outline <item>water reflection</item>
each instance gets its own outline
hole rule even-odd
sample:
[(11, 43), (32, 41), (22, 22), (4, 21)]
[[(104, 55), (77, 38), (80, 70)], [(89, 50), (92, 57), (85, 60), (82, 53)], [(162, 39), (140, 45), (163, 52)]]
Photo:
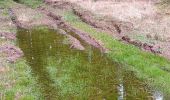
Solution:
[(119, 84), (118, 87), (118, 93), (119, 91), (118, 95), (119, 93), (118, 100), (124, 100), (124, 88), (123, 84)]
[(58, 99), (65, 100), (75, 100), (73, 99), (80, 100), (104, 100), (102, 99), (109, 100), (126, 100), (124, 99), (130, 100), (139, 99), (144, 100), (151, 99), (152, 94), (143, 86), (141, 82), (134, 77), (133, 73), (124, 71), (119, 64), (117, 64), (110, 60), (103, 54), (97, 49), (90, 46), (87, 46), (85, 51), (82, 51), (70, 49), (70, 45), (63, 44), (63, 40), (65, 37), (56, 33), (55, 31), (51, 30), (47, 31), (39, 30), (31, 30), (27, 32), (27, 30), (19, 30), (17, 34), (18, 42), (19, 46), (23, 51), (25, 55), (27, 62), (31, 66), (33, 75), (37, 77), (37, 82), (40, 86), (43, 97), (48, 100), (54, 99), (54, 100)]
[(153, 96), (155, 100), (164, 100), (164, 98), (162, 94), (163, 93), (161, 93), (157, 91), (155, 92), (154, 92)]

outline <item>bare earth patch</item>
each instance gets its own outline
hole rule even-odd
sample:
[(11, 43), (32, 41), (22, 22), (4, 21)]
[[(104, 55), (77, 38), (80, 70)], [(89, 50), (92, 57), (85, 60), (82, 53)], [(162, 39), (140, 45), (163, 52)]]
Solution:
[[(110, 31), (113, 34), (120, 34), (120, 36), (124, 36), (130, 38), (131, 42), (125, 41), (127, 42), (135, 45), (139, 45), (143, 44), (143, 48), (146, 50), (153, 51), (153, 52), (162, 53), (162, 55), (170, 59), (170, 52), (169, 54), (170, 48), (170, 25), (170, 15), (168, 10), (161, 10), (157, 4), (160, 0), (140, 0), (136, 1), (132, 0), (118, 0), (120, 1), (112, 0), (98, 0), (94, 1), (90, 0), (66, 0), (64, 2), (68, 2), (72, 4), (72, 8), (75, 14), (79, 15), (80, 18), (85, 22), (95, 27), (95, 28), (99, 28), (106, 31)], [(55, 5), (64, 5), (60, 2), (63, 2), (62, 0), (46, 0), (47, 2), (51, 2), (52, 5), (56, 7)], [(86, 11), (88, 11), (92, 13), (90, 16)], [(94, 15), (92, 14), (96, 15), (98, 16), (92, 16)], [(80, 6), (79, 8), (75, 7)], [(84, 12), (83, 10), (84, 8), (85, 10)], [(68, 4), (67, 7), (69, 7)], [(81, 12), (83, 13), (78, 13)]]
[[(11, 9), (11, 13), (13, 14), (12, 16), (17, 18), (17, 21), (19, 22), (15, 23), (19, 25), (18, 26), (25, 28), (32, 28), (36, 26), (41, 26), (45, 25), (47, 26), (56, 27), (56, 26), (52, 19), (51, 19), (47, 16), (38, 11), (35, 10), (31, 8), (27, 7), (23, 5), (17, 4), (17, 6), (16, 6)], [(15, 18), (14, 20), (16, 20)]]
[(2, 32), (0, 32), (0, 36), (1, 38), (5, 38), (11, 40), (15, 40), (16, 38), (16, 34), (14, 33)]
[[(67, 23), (64, 22), (58, 14), (59, 13), (52, 13), (51, 11), (47, 11), (46, 9), (40, 7), (40, 8), (36, 10), (34, 9), (29, 8), (23, 5), (18, 4), (18, 6), (16, 7), (11, 8), (11, 14), (13, 18), (14, 16), (14, 22), (16, 25), (16, 26), (28, 29), (37, 26), (41, 26), (43, 25), (48, 26), (54, 29), (58, 30), (57, 26), (58, 27), (63, 29), (64, 30), (68, 30), (66, 31), (72, 32), (76, 34), (83, 40), (89, 44), (95, 47), (100, 49), (103, 52), (107, 51), (106, 50), (99, 42), (88, 35), (86, 33), (82, 32), (78, 29), (73, 28), (72, 26)], [(66, 34), (66, 36), (71, 44), (71, 48), (75, 48), (80, 50), (84, 50), (85, 48), (81, 45), (80, 41), (73, 37), (73, 36)]]
[[(0, 48), (0, 56), (1, 54), (0, 58), (1, 56), (0, 62), (3, 62), (0, 65), (4, 66), (5, 64), (6, 66), (8, 60), (10, 63), (15, 62), (16, 62), (16, 60), (20, 58), (23, 54), (21, 50), (15, 46), (14, 46), (12, 41), (16, 40), (16, 32), (17, 28), (16, 27), (11, 20), (10, 15), (9, 17), (8, 9), (2, 8), (4, 9), (0, 9), (0, 20), (1, 18), (0, 23), (1, 21), (0, 28), (0, 41), (1, 39)], [(1, 71), (5, 70), (4, 67), (1, 67)]]
[(0, 52), (5, 53), (5, 57), (6, 56), (8, 61), (11, 62), (16, 62), (16, 60), (22, 56), (23, 56), (23, 54), (21, 50), (15, 46), (9, 44), (5, 44), (1, 46), (0, 47)]
[(104, 47), (105, 46), (101, 44), (103, 43), (101, 43), (95, 39), (91, 37), (91, 36), (84, 32), (78, 29), (73, 27), (64, 21), (61, 17), (60, 15), (59, 17), (59, 15), (46, 10), (43, 10), (43, 12), (47, 14), (49, 17), (53, 18), (58, 27), (60, 28), (67, 31), (67, 32), (71, 32), (79, 36), (82, 40), (88, 44), (93, 46), (99, 49), (100, 49), (101, 52), (108, 52), (108, 49)]

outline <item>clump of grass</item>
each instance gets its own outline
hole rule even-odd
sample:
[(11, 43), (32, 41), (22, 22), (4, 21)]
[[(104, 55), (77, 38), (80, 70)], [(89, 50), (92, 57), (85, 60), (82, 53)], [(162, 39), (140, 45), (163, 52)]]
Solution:
[(24, 4), (33, 8), (35, 8), (42, 4), (43, 0), (13, 0), (19, 3)]
[(108, 53), (108, 57), (112, 58), (113, 60), (123, 64), (124, 65), (129, 66), (125, 69), (131, 70), (135, 72), (137, 77), (144, 80), (145, 82), (146, 80), (148, 84), (154, 87), (158, 88), (162, 90), (166, 93), (169, 94), (170, 92), (170, 81), (169, 76), (170, 78), (170, 73), (166, 71), (162, 70), (162, 68), (166, 66), (166, 68), (170, 69), (170, 62), (166, 59), (157, 55), (156, 55), (142, 51), (139, 48), (135, 47), (132, 45), (125, 44), (118, 41), (113, 38), (106, 33), (97, 31), (97, 30), (83, 22), (76, 16), (72, 13), (71, 12), (67, 12), (64, 16), (65, 16), (65, 20), (75, 27), (84, 31), (88, 33), (93, 37), (103, 42), (107, 48), (111, 49), (112, 50)]
[(0, 8), (6, 8), (10, 6), (8, 5), (11, 5), (13, 1), (11, 0), (0, 0)]

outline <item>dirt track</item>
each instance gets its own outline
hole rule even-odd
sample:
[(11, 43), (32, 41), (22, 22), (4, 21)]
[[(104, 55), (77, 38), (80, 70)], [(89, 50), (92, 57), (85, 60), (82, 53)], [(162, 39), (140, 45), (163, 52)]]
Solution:
[[(96, 17), (97, 14), (92, 12), (87, 9), (83, 8), (77, 1), (73, 2), (69, 1), (51, 0), (45, 0), (45, 3), (51, 7), (55, 9), (71, 10), (78, 16), (79, 16), (81, 20), (94, 27), (100, 30), (108, 32), (113, 37), (125, 42), (136, 46), (144, 50), (149, 51), (153, 53), (161, 54), (168, 58), (170, 57), (169, 54), (169, 48), (168, 42), (156, 40), (156, 43), (154, 39), (154, 41), (148, 42), (149, 39), (146, 41), (141, 40), (130, 36), (133, 34), (126, 34), (133, 32), (135, 29), (136, 25), (132, 22), (121, 20), (116, 19), (118, 18), (113, 18), (113, 19), (109, 16), (105, 17), (107, 16), (98, 15), (101, 17)], [(58, 28), (59, 27), (66, 31), (75, 33), (76, 34), (89, 44), (94, 46), (98, 48), (103, 52), (107, 52), (108, 50), (100, 43), (95, 39), (80, 30), (73, 27), (64, 21), (61, 16), (57, 15), (53, 12), (44, 8), (39, 7), (37, 10), (34, 10), (25, 6), (18, 4), (19, 5), (15, 6), (10, 10), (12, 15), (15, 19), (13, 21), (16, 25), (17, 26), (24, 28), (30, 28), (36, 26), (44, 25), (57, 30)], [(84, 50), (83, 45), (82, 47), (80, 41), (73, 37), (68, 35), (68, 37), (72, 46), (70, 47), (76, 48), (80, 50)], [(147, 38), (153, 38), (148, 35), (147, 34)], [(96, 4), (98, 3), (103, 1), (97, 1)], [(140, 1), (140, 3), (143, 2), (147, 2), (145, 1)], [(110, 1), (107, 1), (103, 3), (106, 3)]]
[(75, 3), (59, 1), (48, 1), (47, 4), (55, 8), (61, 9), (61, 6), (67, 10), (68, 10), (72, 9), (75, 15), (79, 16), (82, 21), (102, 31), (107, 31), (105, 32), (111, 33), (109, 34), (115, 38), (121, 39), (121, 40), (126, 42), (130, 44), (132, 44), (138, 47), (147, 51), (149, 51), (153, 53), (161, 54), (161, 51), (158, 49), (160, 48), (159, 46), (155, 46), (151, 44), (147, 44), (149, 43), (139, 41), (139, 40), (132, 39), (127, 35), (123, 33), (125, 33), (133, 31), (134, 27), (132, 23), (130, 23), (113, 19), (109, 18), (103, 18), (105, 17), (98, 18), (96, 15), (89, 11), (85, 9), (81, 8), (82, 7), (75, 4)]
[[(31, 28), (36, 26), (40, 26), (44, 25), (50, 27), (48, 28), (52, 28), (56, 30), (60, 29), (60, 28), (69, 32), (71, 32), (79, 36), (82, 40), (91, 45), (95, 47), (100, 49), (103, 52), (107, 52), (107, 49), (102, 45), (95, 39), (91, 37), (84, 32), (83, 32), (80, 30), (73, 27), (67, 23), (63, 20), (62, 21), (61, 16), (55, 14), (50, 11), (47, 11), (44, 9), (39, 8), (38, 10), (34, 10), (30, 8), (26, 7), (22, 5), (18, 5), (20, 6), (18, 7), (11, 8), (11, 15), (12, 19), (14, 17), (13, 21), (15, 24), (17, 26), (21, 28), (27, 28), (25, 29)], [(70, 48), (75, 48), (80, 50), (84, 50), (85, 49), (81, 44), (79, 40), (74, 37), (66, 33), (66, 37), (68, 38), (71, 45)], [(39, 15), (41, 17), (35, 17), (38, 16)], [(38, 13), (38, 15), (36, 14)]]
[[(103, 16), (103, 20), (109, 19), (114, 20), (117, 26), (115, 27), (119, 32), (120, 33), (126, 37), (128, 37), (131, 41), (128, 40), (129, 43), (137, 45), (141, 44), (149, 45), (149, 47), (154, 47), (149, 50), (150, 51), (159, 53), (161, 52), (163, 56), (170, 59), (170, 43), (169, 39), (170, 34), (169, 31), (170, 31), (169, 27), (170, 18), (169, 9), (167, 8), (161, 8), (159, 4), (156, 4), (160, 1), (158, 0), (144, 0), (132, 1), (130, 0), (126, 1), (122, 0), (118, 1), (112, 0), (103, 1), (101, 0), (94, 2), (89, 0), (85, 1), (79, 0), (67, 0), (70, 2), (79, 6), (86, 10), (82, 12), (84, 10), (75, 9), (75, 14), (80, 15), (80, 16), (79, 17), (84, 21), (90, 24), (93, 22), (88, 19), (92, 20), (96, 17), (83, 17), (86, 16), (90, 16), (85, 11), (89, 11), (94, 14), (98, 16)], [(148, 50), (148, 46), (143, 46), (143, 48)], [(138, 42), (140, 41), (141, 43), (137, 44), (134, 42)], [(83, 14), (85, 15), (81, 16)], [(119, 28), (116, 27), (118, 26)]]
[[(142, 1), (128, 2), (130, 1), (125, 2), (125, 4), (123, 10), (128, 9), (131, 9), (128, 14), (124, 16), (126, 20), (121, 20), (115, 17), (120, 17), (118, 16), (113, 16), (113, 17), (108, 15), (106, 16), (103, 14), (97, 13), (97, 8), (95, 8), (92, 10), (89, 5), (89, 9), (88, 6), (81, 6), (84, 4), (95, 5), (100, 8), (98, 5), (102, 3), (111, 4), (109, 7), (115, 5), (122, 7), (123, 6), (121, 1), (116, 3), (115, 1), (99, 1), (95, 2), (89, 1), (81, 1), (72, 0), (64, 1), (64, 2), (60, 0), (47, 0), (49, 5), (50, 5), (54, 8), (60, 8), (61, 6), (67, 10), (73, 9), (74, 14), (75, 14), (81, 18), (81, 20), (96, 28), (100, 30), (104, 30), (109, 33), (115, 38), (121, 39), (121, 40), (139, 47), (147, 51), (160, 54), (164, 56), (169, 59), (170, 55), (169, 51), (170, 49), (170, 45), (168, 37), (169, 32), (168, 23), (169, 18), (168, 11), (160, 11), (155, 4), (159, 1), (149, 1), (151, 2), (140, 0)], [(136, 14), (134, 13), (130, 13), (133, 12), (135, 11), (133, 10), (138, 11), (139, 14), (133, 15), (133, 16), (129, 14)], [(138, 5), (142, 3), (144, 5)], [(92, 11), (95, 9), (95, 13)], [(101, 9), (101, 13), (102, 12), (102, 8)], [(136, 9), (132, 9), (130, 8), (134, 8)], [(104, 6), (106, 5), (102, 6), (103, 7), (106, 7)], [(139, 15), (141, 16), (136, 16)], [(101, 17), (96, 17), (99, 16)]]

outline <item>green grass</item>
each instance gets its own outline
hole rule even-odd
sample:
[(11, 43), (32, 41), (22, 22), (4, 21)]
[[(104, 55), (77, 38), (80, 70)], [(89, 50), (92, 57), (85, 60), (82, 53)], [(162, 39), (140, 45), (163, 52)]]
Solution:
[(18, 0), (18, 3), (24, 4), (33, 8), (35, 8), (42, 4), (43, 0)]
[(1, 77), (0, 86), (0, 99), (3, 100), (15, 100), (13, 99), (17, 98), (17, 100), (34, 100), (40, 98), (40, 93), (38, 91), (38, 86), (36, 84), (36, 78), (32, 76), (30, 67), (26, 64), (25, 60), (20, 59), (19, 61), (18, 61), (14, 64), (6, 64), (8, 65), (4, 67), (10, 70), (6, 71), (8, 72), (4, 72), (0, 73)]
[(13, 1), (9, 0), (0, 0), (0, 7), (4, 8), (8, 7), (11, 3)]
[(156, 55), (142, 51), (139, 48), (135, 47), (132, 45), (125, 44), (118, 41), (113, 38), (106, 33), (97, 31), (97, 30), (83, 22), (76, 16), (72, 13), (71, 12), (67, 12), (64, 16), (66, 21), (68, 22), (75, 27), (84, 31), (88, 33), (93, 37), (103, 42), (107, 48), (108, 48), (112, 50), (108, 53), (108, 57), (109, 57), (115, 61), (121, 63), (126, 66), (126, 70), (127, 69), (134, 71), (137, 77), (141, 79), (146, 81), (147, 83), (153, 87), (160, 89), (166, 93), (170, 93), (170, 72), (168, 72), (161, 69), (166, 68), (164, 69), (169, 70), (170, 68), (170, 61), (169, 61), (166, 59), (157, 55)]
[(39, 6), (43, 3), (43, 0), (0, 0), (0, 7), (7, 7), (12, 6), (13, 3), (14, 5), (14, 1), (18, 3), (20, 3), (26, 5), (30, 7), (35, 8)]

